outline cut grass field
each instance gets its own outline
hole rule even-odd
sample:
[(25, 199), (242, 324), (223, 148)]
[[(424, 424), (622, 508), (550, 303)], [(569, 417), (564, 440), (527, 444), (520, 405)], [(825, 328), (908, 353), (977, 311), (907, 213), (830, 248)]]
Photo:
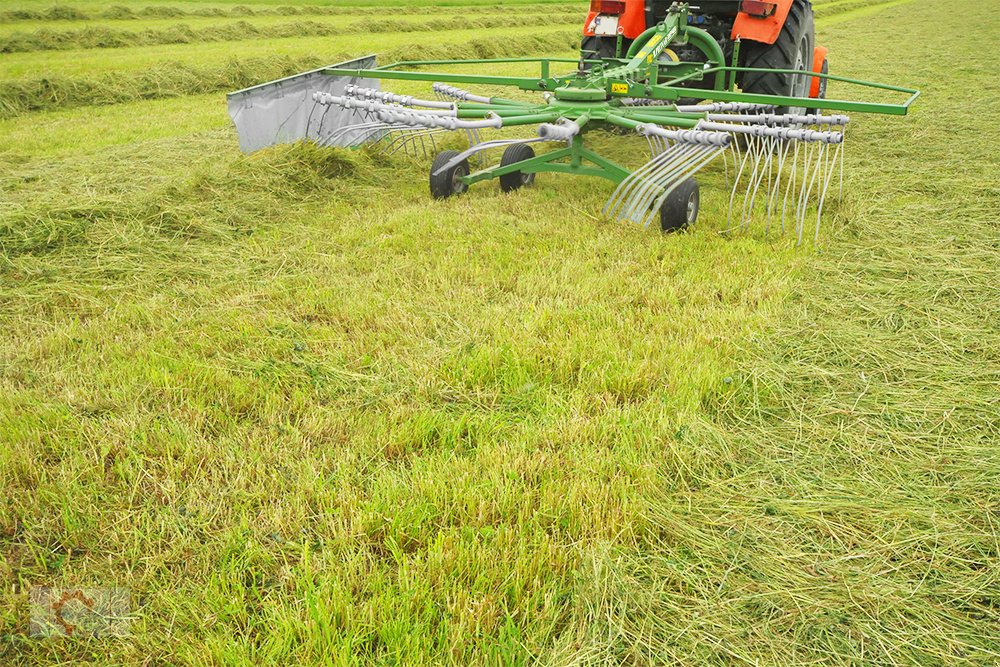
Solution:
[[(989, 61), (972, 59), (950, 68), (961, 43), (988, 43), (1000, 30), (1000, 19), (971, 0), (949, 3), (817, 3), (819, 39), (831, 48), (835, 73), (921, 87), (926, 93), (910, 118), (856, 117), (849, 136), (846, 198), (831, 211), (820, 246), (795, 250), (790, 239), (722, 234), (726, 194), (720, 169), (704, 175), (702, 220), (689, 233), (665, 237), (600, 218), (606, 185), (545, 174), (532, 189), (504, 196), (494, 183), (475, 187), (464, 198), (432, 203), (425, 190), (428, 161), (292, 146), (241, 157), (218, 92), (170, 91), (170, 99), (86, 98), (0, 119), (0, 619), (0, 664), (367, 664), (996, 665), (1000, 660), (1000, 229), (1000, 145), (980, 114), (1000, 91)], [(134, 592), (131, 638), (41, 641), (27, 636), (31, 586), (122, 586)], [(271, 72), (258, 60), (273, 46), (252, 41), (88, 50), (74, 81), (143, 69), (164, 52), (211, 69), (242, 62), (246, 79)], [(421, 33), (288, 40), (285, 55), (324, 63), (349, 50), (412, 52), (445, 44), (531, 40), (574, 29), (569, 25), (462, 35)], [(58, 75), (68, 51), (0, 55), (0, 107), (12, 109), (13, 62), (31, 55), (34, 78)], [(624, 159), (636, 146), (633, 139), (598, 137), (602, 151)], [(95, 18), (108, 4), (82, 1), (72, 6)], [(222, 3), (170, 2), (190, 13)], [(945, 30), (962, 11), (982, 18)], [(10, 9), (48, 11), (49, 5), (18, 2)], [(480, 20), (500, 13), (493, 7), (467, 10)]]

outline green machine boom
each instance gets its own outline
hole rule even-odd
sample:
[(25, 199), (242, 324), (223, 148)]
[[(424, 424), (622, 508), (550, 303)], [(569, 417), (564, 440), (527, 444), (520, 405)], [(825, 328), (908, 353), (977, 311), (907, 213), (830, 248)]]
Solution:
[[(497, 178), (504, 192), (532, 184), (536, 173), (550, 172), (600, 177), (616, 186), (603, 211), (610, 216), (648, 226), (656, 217), (665, 232), (694, 223), (701, 200), (695, 174), (719, 156), (734, 158), (729, 220), (744, 227), (760, 215), (794, 229), (801, 243), (808, 215), (815, 213), (817, 230), (835, 172), (843, 176), (843, 148), (851, 113), (904, 115), (919, 96), (919, 91), (819, 73), (738, 67), (738, 43), (730, 63), (711, 34), (689, 24), (687, 3), (673, 3), (662, 21), (635, 38), (622, 58), (583, 60), (532, 58), (404, 61), (377, 67), (373, 57), (308, 73), (308, 82), (281, 81), (230, 95), (230, 109), (241, 135), (261, 134), (261, 119), (271, 104), (298, 99), (298, 111), (309, 111), (300, 134), (327, 146), (378, 146), (390, 152), (425, 150), (439, 132), (464, 132), (470, 141), (468, 150), (438, 152), (430, 169), (430, 191), (436, 199), (462, 194), (474, 183)], [(893, 103), (778, 96), (742, 92), (735, 87), (738, 74), (748, 72), (786, 73), (879, 90), (901, 99)], [(652, 158), (638, 169), (628, 169), (586, 147), (586, 135), (597, 128), (645, 138)], [(506, 76), (427, 71), (427, 67), (502, 63), (535, 64), (539, 76)], [(420, 99), (380, 90), (379, 81), (429, 82), (436, 99)], [(476, 95), (455, 85), (503, 87), (539, 94), (538, 101)], [(536, 125), (536, 137), (482, 140), (485, 131)], [(705, 55), (705, 62), (683, 62), (670, 57), (677, 45), (692, 45)], [(498, 164), (472, 169), (490, 150), (504, 150)], [(304, 82), (301, 100), (288, 92)], [(534, 144), (555, 146), (536, 155)], [(690, 104), (692, 94), (704, 102)]]

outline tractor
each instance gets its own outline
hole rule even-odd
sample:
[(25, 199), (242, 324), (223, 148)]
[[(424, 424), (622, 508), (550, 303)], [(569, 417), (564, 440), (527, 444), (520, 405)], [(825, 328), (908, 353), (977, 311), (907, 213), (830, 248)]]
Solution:
[[(726, 60), (748, 69), (790, 70), (822, 74), (830, 73), (826, 49), (816, 45), (813, 10), (809, 0), (701, 0), (688, 8), (687, 23), (703, 30), (716, 40)], [(675, 10), (677, 3), (660, 0), (592, 0), (584, 27), (581, 54), (583, 63), (623, 58), (636, 39)], [(826, 79), (789, 73), (748, 71), (739, 73), (736, 82), (744, 92), (778, 96), (825, 98)], [(664, 61), (702, 63), (708, 61), (704, 50), (690, 43), (665, 50), (659, 58)], [(706, 79), (688, 83), (689, 87), (707, 89), (713, 83)], [(686, 101), (692, 102), (699, 98), (696, 92)]]

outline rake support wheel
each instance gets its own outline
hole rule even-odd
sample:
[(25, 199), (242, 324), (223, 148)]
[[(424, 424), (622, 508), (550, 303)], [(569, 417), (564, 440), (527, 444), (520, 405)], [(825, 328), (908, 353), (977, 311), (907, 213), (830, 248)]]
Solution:
[(684, 229), (694, 224), (697, 219), (700, 205), (700, 189), (697, 181), (692, 177), (677, 186), (668, 196), (660, 208), (660, 218), (661, 230), (665, 233), (670, 233)]
[[(535, 179), (535, 173), (528, 173), (520, 171), (515, 171), (499, 176), (501, 191), (510, 192), (533, 184)], [(505, 149), (500, 163), (501, 167), (512, 165), (535, 157), (535, 153), (531, 147), (524, 144), (513, 144)]]
[(467, 191), (468, 185), (460, 179), (470, 173), (470, 168), (468, 160), (463, 160), (459, 163), (437, 174), (440, 169), (454, 158), (460, 154), (456, 151), (448, 150), (438, 154), (435, 158), (430, 169), (430, 190), (433, 197), (437, 199), (442, 199), (461, 194)]

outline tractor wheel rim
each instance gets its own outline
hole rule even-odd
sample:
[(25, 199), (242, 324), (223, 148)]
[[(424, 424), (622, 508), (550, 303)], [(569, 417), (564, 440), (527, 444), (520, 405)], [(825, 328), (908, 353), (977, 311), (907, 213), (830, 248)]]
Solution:
[[(790, 93), (792, 97), (808, 97), (810, 78), (802, 74), (794, 74)], [(808, 49), (808, 39), (804, 36), (798, 46), (795, 58), (794, 70), (802, 72), (806, 72), (806, 53)], [(789, 112), (797, 114), (805, 114), (805, 107), (791, 107)]]

